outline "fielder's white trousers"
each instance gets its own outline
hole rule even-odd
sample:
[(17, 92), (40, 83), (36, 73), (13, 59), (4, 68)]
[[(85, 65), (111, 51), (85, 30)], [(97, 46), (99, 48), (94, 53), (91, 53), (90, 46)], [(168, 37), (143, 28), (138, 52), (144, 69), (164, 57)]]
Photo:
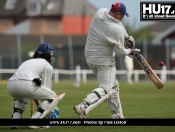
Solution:
[(108, 91), (113, 88), (116, 90), (117, 90), (116, 97), (115, 99), (108, 100), (108, 105), (111, 111), (111, 114), (119, 114), (122, 118), (123, 116), (122, 108), (119, 95), (119, 85), (117, 80), (116, 79), (116, 68), (114, 63), (114, 65), (106, 66), (90, 64), (87, 65), (92, 69), (93, 73), (97, 75), (98, 82), (99, 84), (98, 88), (95, 89), (89, 94), (87, 96), (84, 100), (84, 101), (89, 103), (90, 104), (94, 103), (95, 102), (100, 98), (94, 94), (94, 91), (100, 96), (103, 96), (105, 94), (104, 90)]

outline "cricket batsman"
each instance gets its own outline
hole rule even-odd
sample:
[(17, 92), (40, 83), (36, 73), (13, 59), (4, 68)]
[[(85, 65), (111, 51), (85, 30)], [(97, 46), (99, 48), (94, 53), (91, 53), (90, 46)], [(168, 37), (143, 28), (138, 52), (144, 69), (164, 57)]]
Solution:
[[(34, 99), (37, 106), (37, 110), (36, 111), (32, 116), (31, 118), (40, 118), (40, 117), (46, 110), (48, 114), (49, 113), (51, 112), (50, 108), (54, 108), (57, 104), (53, 107), (55, 101), (57, 101), (57, 96), (55, 92), (51, 90), (52, 82), (53, 68), (50, 63), (54, 63), (55, 58), (54, 57), (54, 52), (53, 48), (50, 44), (46, 43), (41, 43), (43, 44), (40, 44), (33, 56), (33, 58), (26, 61), (22, 63), (14, 74), (9, 80), (7, 84), (7, 89), (9, 94), (14, 98), (12, 114), (11, 118), (14, 119), (18, 119), (22, 118), (22, 115), (26, 108), (29, 99)], [(45, 126), (29, 126), (29, 128), (40, 128)], [(10, 129), (18, 129), (18, 126), (11, 126)], [(54, 115), (50, 115), (51, 118)], [(42, 100), (41, 104), (40, 100)], [(56, 112), (51, 111), (54, 113)]]
[[(116, 72), (115, 55), (119, 56), (123, 56), (127, 55), (131, 57), (136, 53), (140, 51), (139, 49), (130, 49), (129, 46), (135, 47), (135, 42), (133, 37), (128, 35), (126, 31), (121, 22), (124, 17), (125, 16), (129, 17), (129, 15), (126, 11), (126, 8), (124, 4), (119, 1), (111, 6), (110, 10), (103, 8), (99, 9), (95, 14), (90, 25), (88, 33), (87, 40), (85, 47), (85, 53), (86, 61), (88, 65), (95, 75), (97, 75), (97, 78), (99, 86), (89, 93), (85, 99), (79, 104), (74, 106), (74, 110), (77, 115), (82, 119), (86, 117), (89, 111), (98, 106), (98, 105), (106, 100), (111, 111), (111, 118), (115, 119), (120, 118), (124, 118), (121, 104), (119, 94), (119, 84), (116, 78)], [(126, 48), (125, 46), (126, 43)]]

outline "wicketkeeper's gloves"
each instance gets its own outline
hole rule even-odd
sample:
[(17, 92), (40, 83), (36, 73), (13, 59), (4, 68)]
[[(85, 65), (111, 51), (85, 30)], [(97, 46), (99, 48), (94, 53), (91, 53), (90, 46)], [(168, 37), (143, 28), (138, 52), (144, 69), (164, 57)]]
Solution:
[(36, 86), (40, 87), (42, 83), (43, 82), (39, 79), (41, 78), (34, 78), (33, 81), (34, 82)]

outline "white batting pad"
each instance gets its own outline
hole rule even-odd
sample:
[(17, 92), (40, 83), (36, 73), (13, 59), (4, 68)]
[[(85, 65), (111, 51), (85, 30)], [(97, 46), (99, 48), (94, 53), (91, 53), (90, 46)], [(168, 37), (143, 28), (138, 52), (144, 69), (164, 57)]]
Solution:
[(60, 95), (50, 104), (50, 105), (39, 118), (40, 119), (44, 118), (47, 114), (49, 114), (51, 110), (53, 110), (54, 107), (58, 105), (58, 103), (62, 100), (65, 95), (65, 93), (64, 93)]
[(108, 100), (108, 95), (105, 95), (101, 98), (95, 103), (91, 105), (85, 109), (85, 113), (87, 116), (89, 112), (101, 103), (107, 100)]
[(106, 94), (96, 102), (95, 103), (90, 105), (90, 106), (85, 109), (85, 113), (86, 115), (93, 109), (103, 102), (108, 100), (109, 99), (115, 99), (116, 97), (116, 95), (117, 91), (112, 89), (108, 92), (107, 96)]

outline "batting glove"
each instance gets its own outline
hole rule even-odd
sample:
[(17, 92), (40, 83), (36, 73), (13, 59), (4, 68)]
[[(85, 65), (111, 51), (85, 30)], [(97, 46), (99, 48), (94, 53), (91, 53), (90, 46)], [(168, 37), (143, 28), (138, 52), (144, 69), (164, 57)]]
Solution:
[(125, 38), (125, 44), (126, 48), (132, 48), (130, 47), (134, 48), (135, 46), (135, 41), (133, 37), (131, 36), (129, 36)]
[(131, 52), (134, 54), (140, 53), (141, 50), (136, 48), (135, 49), (131, 49)]
[(131, 58), (135, 57), (135, 56), (138, 52), (139, 54), (141, 50), (136, 48), (135, 49), (131, 49), (131, 53), (128, 55), (127, 56)]

